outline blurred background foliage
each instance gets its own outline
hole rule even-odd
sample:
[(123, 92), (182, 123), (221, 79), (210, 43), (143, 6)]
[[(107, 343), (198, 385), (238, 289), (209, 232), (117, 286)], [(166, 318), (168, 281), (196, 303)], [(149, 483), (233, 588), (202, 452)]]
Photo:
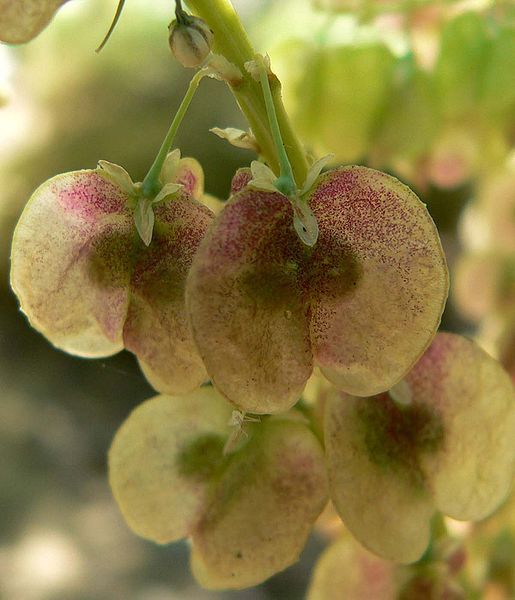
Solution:
[[(190, 579), (186, 544), (176, 544), (161, 548), (137, 539), (126, 528), (110, 496), (106, 476), (106, 453), (115, 431), (134, 406), (153, 393), (127, 352), (106, 360), (83, 361), (55, 350), (28, 325), (8, 287), (9, 251), (13, 227), (31, 192), (54, 174), (94, 166), (100, 158), (125, 166), (135, 181), (143, 179), (192, 75), (173, 60), (168, 49), (167, 28), (174, 8), (169, 0), (129, 0), (113, 37), (99, 56), (94, 51), (109, 25), (117, 1), (73, 0), (61, 9), (49, 28), (28, 45), (0, 48), (0, 308), (0, 597), (10, 600), (109, 599), (168, 600), (194, 598), (302, 598), (307, 588), (311, 569), (329, 535), (322, 525), (298, 564), (258, 588), (242, 592), (218, 593), (203, 591)], [(331, 0), (242, 0), (234, 3), (242, 15), (259, 50), (268, 52), (283, 84), (284, 100), (301, 138), (313, 156), (335, 152), (335, 164), (360, 163), (391, 172), (416, 190), (438, 224), (451, 269), (452, 293), (442, 328), (474, 336), (515, 375), (515, 4), (511, 1), (473, 0), (462, 2)], [(208, 132), (210, 127), (246, 127), (230, 93), (221, 83), (204, 80), (175, 142), (185, 156), (195, 156), (205, 168), (207, 192), (226, 199), (232, 173), (255, 157), (250, 152), (234, 148)], [(477, 527), (458, 530), (470, 545), (470, 560), (465, 572), (484, 598), (515, 598), (515, 519), (513, 502), (498, 515)]]

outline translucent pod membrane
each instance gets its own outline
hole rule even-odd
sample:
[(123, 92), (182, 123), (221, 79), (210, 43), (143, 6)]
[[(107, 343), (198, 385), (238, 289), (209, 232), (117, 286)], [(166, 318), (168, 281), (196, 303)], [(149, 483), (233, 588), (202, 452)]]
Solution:
[(97, 172), (85, 170), (59, 175), (42, 184), (34, 193), (23, 211), (14, 233), (11, 258), (11, 284), (30, 323), (57, 347), (72, 354), (87, 357), (109, 356), (123, 349), (122, 328), (128, 305), (127, 289), (130, 279), (132, 236), (132, 215), (125, 192)]
[(193, 340), (185, 305), (185, 283), (194, 254), (213, 217), (212, 213), (205, 207), (184, 194), (169, 201), (165, 201), (155, 207), (156, 226), (154, 230), (154, 240), (148, 249), (140, 251), (137, 262), (133, 266), (130, 291), (130, 301), (123, 332), (125, 347), (137, 356), (141, 367), (148, 380), (158, 391), (166, 393), (183, 393), (194, 389), (207, 379), (206, 372)]
[(4, 0), (0, 0), (0, 41), (13, 44), (17, 44), (27, 42), (34, 38), (46, 27), (53, 17), (56, 12), (67, 0), (26, 0), (20, 1)]
[(201, 585), (211, 589), (248, 587), (258, 584), (297, 560), (313, 524), (327, 501), (326, 473), (322, 446), (303, 421), (287, 416), (255, 423), (244, 444), (228, 456), (222, 451), (230, 433), (232, 407), (211, 387), (204, 387), (184, 397), (159, 396), (149, 400), (135, 409), (117, 433), (109, 453), (110, 481), (114, 496), (129, 526), (140, 536), (163, 543), (189, 536), (192, 549), (192, 570)]
[(195, 256), (187, 283), (187, 303), (197, 345), (211, 379), (221, 393), (247, 413), (276, 413), (289, 409), (297, 400), (316, 363), (328, 379), (346, 392), (364, 396), (384, 391), (401, 379), (425, 350), (437, 329), (448, 291), (447, 270), (437, 231), (426, 209), (413, 192), (392, 177), (365, 167), (344, 167), (319, 176), (304, 201), (320, 229), (315, 247), (307, 247), (299, 238), (293, 226), (293, 207), (283, 195), (247, 187), (249, 171), (239, 170), (233, 182), (234, 194), (214, 223)]
[(196, 248), (213, 218), (211, 211), (189, 196), (197, 189), (197, 169), (181, 162), (173, 176), (185, 182), (182, 191), (153, 205), (155, 220), (152, 242), (148, 247), (143, 244), (134, 226), (132, 184), (127, 173), (115, 165), (106, 165), (105, 169), (78, 171), (60, 175), (44, 183), (33, 195), (22, 213), (13, 238), (11, 265), (11, 284), (30, 323), (57, 347), (69, 353), (84, 357), (100, 357), (112, 355), (125, 347), (136, 354), (147, 377), (160, 392), (185, 393), (200, 385), (207, 376), (193, 340), (186, 312), (184, 296), (185, 280)]
[(479, 520), (493, 512), (507, 496), (515, 467), (515, 392), (508, 375), (497, 362), (471, 341), (454, 334), (439, 334), (429, 349), (404, 380), (411, 391), (411, 403), (398, 403), (387, 393), (367, 398), (357, 398), (335, 391), (326, 399), (325, 439), (331, 497), (344, 523), (357, 539), (371, 551), (387, 559), (408, 563), (418, 560), (426, 549), (430, 536), (430, 519), (437, 510), (456, 519)]
[(109, 452), (109, 480), (114, 497), (127, 523), (136, 534), (159, 543), (168, 543), (187, 536), (202, 515), (207, 501), (209, 484), (223, 462), (222, 450), (227, 432), (227, 425), (231, 412), (231, 407), (210, 388), (202, 388), (184, 397), (158, 396), (147, 401), (136, 408), (117, 432)]

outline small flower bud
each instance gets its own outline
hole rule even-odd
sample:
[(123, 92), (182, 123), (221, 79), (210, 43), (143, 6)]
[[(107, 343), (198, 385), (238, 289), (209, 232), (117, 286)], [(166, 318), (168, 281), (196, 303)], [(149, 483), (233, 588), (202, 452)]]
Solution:
[(186, 21), (182, 22), (175, 20), (171, 23), (169, 30), (169, 42), (172, 52), (177, 60), (185, 67), (197, 67), (201, 65), (210, 54), (214, 36), (212, 31), (206, 23), (201, 18), (188, 16)]

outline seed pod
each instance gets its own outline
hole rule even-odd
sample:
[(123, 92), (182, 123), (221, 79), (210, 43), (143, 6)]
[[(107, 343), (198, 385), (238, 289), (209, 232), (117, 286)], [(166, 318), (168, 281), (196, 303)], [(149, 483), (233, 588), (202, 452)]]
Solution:
[(210, 54), (214, 36), (212, 31), (205, 21), (197, 17), (186, 16), (183, 21), (174, 20), (171, 24), (169, 30), (169, 42), (171, 50), (177, 60), (185, 67), (197, 67), (201, 65)]
[(0, 0), (0, 41), (11, 44), (19, 44), (28, 42), (38, 35), (49, 23), (52, 19), (57, 11), (67, 0), (25, 0), (22, 2), (13, 2), (9, 0)]

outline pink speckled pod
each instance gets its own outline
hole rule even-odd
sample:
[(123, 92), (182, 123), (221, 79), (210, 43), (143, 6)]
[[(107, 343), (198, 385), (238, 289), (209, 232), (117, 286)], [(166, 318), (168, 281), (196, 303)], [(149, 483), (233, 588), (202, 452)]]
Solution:
[(515, 467), (515, 391), (508, 375), (499, 364), (474, 343), (460, 336), (446, 333), (437, 335), (431, 346), (405, 379), (399, 403), (398, 390), (368, 398), (352, 397), (336, 390), (329, 394), (325, 406), (325, 441), (331, 497), (345, 525), (368, 549), (388, 559), (406, 563), (418, 560), (425, 550), (430, 538), (430, 519), (437, 510), (456, 519), (479, 520), (490, 515), (507, 496)]
[(403, 377), (428, 346), (437, 329), (448, 291), (447, 270), (437, 231), (424, 205), (409, 189), (391, 176), (363, 167), (345, 167), (321, 175), (311, 190), (309, 204), (319, 224), (319, 240), (313, 249), (302, 244), (293, 228), (292, 206), (286, 197), (245, 187), (248, 171), (238, 171), (232, 189), (238, 190), (221, 213), (201, 245), (193, 263), (187, 283), (187, 302), (198, 347), (211, 379), (221, 392), (247, 412), (272, 413), (284, 411), (296, 402), (316, 363), (327, 378), (348, 393), (365, 396), (386, 390)]
[[(60, 175), (46, 182), (33, 194), (18, 223), (13, 240), (12, 253), (11, 285), (32, 325), (58, 347), (72, 354), (87, 357), (110, 356), (125, 347), (136, 354), (149, 381), (161, 392), (182, 393), (192, 390), (206, 380), (206, 373), (193, 341), (185, 309), (184, 294), (185, 280), (194, 253), (213, 217), (211, 211), (182, 191), (155, 204), (154, 240), (148, 248), (142, 243), (134, 227), (133, 208), (134, 199), (100, 169), (73, 172)], [(192, 179), (191, 190), (196, 187)], [(181, 177), (186, 177), (182, 167)]]

